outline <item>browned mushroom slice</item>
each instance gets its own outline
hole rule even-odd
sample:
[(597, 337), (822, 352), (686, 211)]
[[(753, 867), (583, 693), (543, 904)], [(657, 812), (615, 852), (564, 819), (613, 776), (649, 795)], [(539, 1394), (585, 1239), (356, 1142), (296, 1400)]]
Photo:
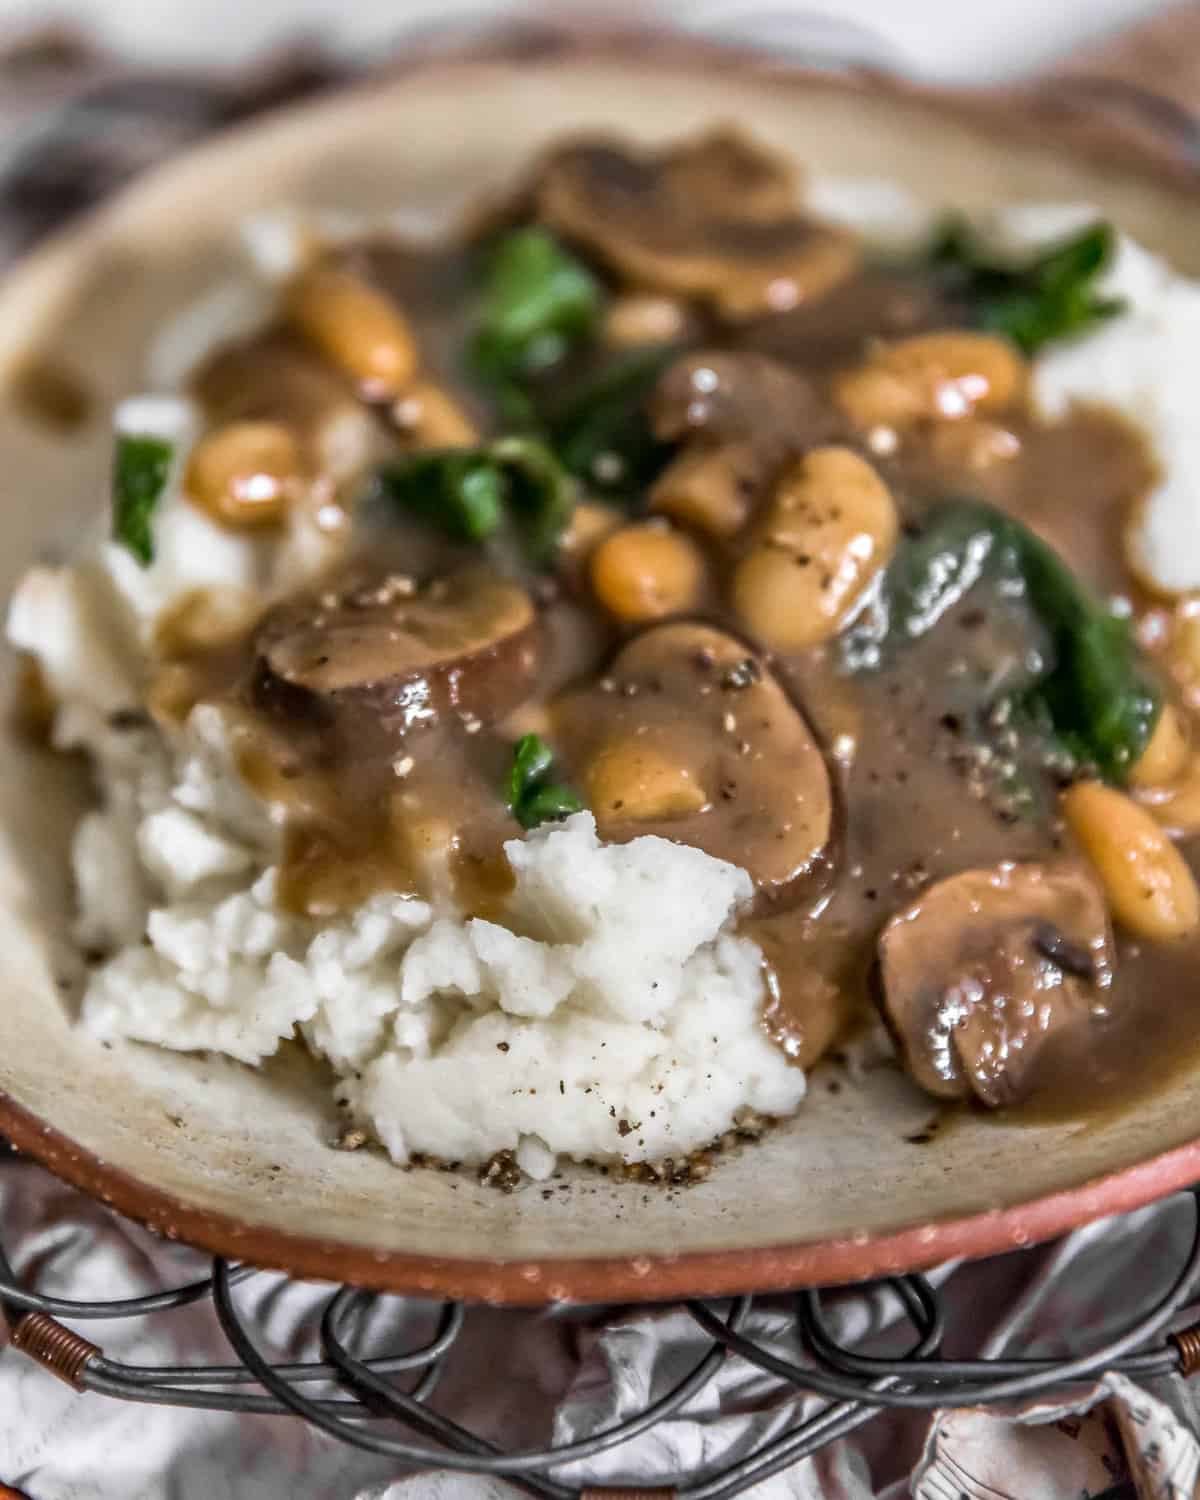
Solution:
[(255, 636), (257, 703), (279, 717), (336, 728), (362, 752), (452, 714), (468, 726), (493, 722), (521, 704), (532, 688), (540, 651), (534, 607), (522, 587), (485, 569), (470, 569), (420, 586), (402, 574), (360, 575), (286, 601), (267, 614)]
[(828, 872), (835, 821), (834, 792), (825, 760), (804, 714), (763, 661), (735, 637), (705, 625), (682, 622), (649, 629), (624, 648), (601, 681), (562, 698), (554, 709), (555, 738), (604, 838), (620, 841), (653, 832), (693, 846), (748, 869), (765, 901), (798, 904), (817, 892)]
[(604, 140), (575, 143), (552, 154), (544, 165), (534, 193), (538, 215), (547, 224), (583, 245), (635, 284), (703, 300), (733, 319), (790, 308), (821, 295), (850, 275), (860, 259), (856, 240), (845, 231), (812, 221), (796, 212), (791, 176), (772, 157), (725, 131), (661, 153), (634, 154), (627, 148)]
[(713, 127), (700, 136), (670, 146), (658, 158), (675, 194), (692, 200), (713, 215), (731, 209), (737, 218), (772, 220), (795, 210), (800, 186), (794, 160), (784, 155), (776, 154), (728, 125)]
[(887, 922), (879, 941), (883, 1012), (912, 1078), (931, 1093), (948, 1098), (975, 1097), (991, 1107), (1014, 1102), (1030, 1089), (1039, 1055), (1048, 1043), (1083, 1041), (1109, 1014), (1113, 966), (1112, 939), (1103, 895), (1090, 875), (1078, 864), (1006, 864), (964, 872), (938, 883)]
[(807, 377), (772, 358), (751, 352), (702, 351), (682, 357), (665, 371), (651, 395), (648, 410), (654, 434), (664, 441), (685, 440), (685, 448), (657, 480), (651, 492), (651, 507), (720, 538), (732, 535), (748, 520), (763, 489), (790, 458), (837, 435), (843, 424)]

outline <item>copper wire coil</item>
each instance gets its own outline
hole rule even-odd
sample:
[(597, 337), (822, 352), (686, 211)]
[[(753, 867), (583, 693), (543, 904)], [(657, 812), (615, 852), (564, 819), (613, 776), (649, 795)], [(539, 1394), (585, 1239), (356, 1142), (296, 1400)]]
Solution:
[(1175, 1346), (1180, 1356), (1181, 1373), (1186, 1379), (1200, 1370), (1200, 1323), (1196, 1323), (1169, 1335), (1169, 1342)]
[(35, 1311), (23, 1315), (11, 1330), (11, 1344), (76, 1389), (82, 1389), (80, 1377), (85, 1366), (94, 1358), (102, 1354), (100, 1348), (44, 1313)]

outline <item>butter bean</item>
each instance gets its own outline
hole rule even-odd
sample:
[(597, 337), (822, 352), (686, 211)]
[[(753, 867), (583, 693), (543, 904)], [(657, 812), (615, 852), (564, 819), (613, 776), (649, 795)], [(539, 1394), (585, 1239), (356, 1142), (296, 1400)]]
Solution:
[(560, 540), (560, 554), (572, 559), (585, 559), (598, 544), (621, 527), (626, 518), (618, 508), (598, 502), (580, 501), (574, 506), (569, 523)]
[(1193, 756), (1181, 774), (1168, 784), (1150, 787), (1139, 791), (1138, 799), (1149, 811), (1157, 823), (1173, 837), (1186, 837), (1200, 832), (1200, 757)]
[(630, 292), (614, 297), (605, 315), (602, 331), (603, 340), (613, 347), (634, 347), (650, 343), (669, 342), (680, 338), (686, 329), (688, 318), (686, 304), (673, 297), (651, 293)]
[(1180, 602), (1169, 617), (1166, 632), (1165, 660), (1170, 671), (1182, 689), (1184, 700), (1191, 708), (1200, 708), (1200, 598), (1193, 596)]
[(189, 499), (218, 523), (230, 529), (254, 529), (278, 524), (302, 489), (305, 476), (298, 446), (290, 430), (279, 422), (239, 420), (213, 430), (198, 441), (190, 454), (184, 477), (184, 490)]
[(894, 548), (900, 526), (891, 492), (870, 464), (845, 447), (814, 448), (783, 475), (757, 532), (757, 542), (734, 570), (731, 601), (747, 628), (767, 645), (782, 650), (802, 650), (833, 635)]
[(1083, 781), (1064, 792), (1061, 806), (1066, 822), (1099, 875), (1115, 918), (1137, 936), (1161, 941), (1188, 936), (1200, 926), (1200, 892), (1182, 855), (1148, 811), (1128, 796), (1097, 781)]
[(699, 811), (709, 799), (690, 768), (661, 749), (640, 739), (632, 739), (605, 746), (590, 763), (585, 772), (586, 800), (602, 828), (607, 823), (629, 819), (644, 821), (676, 817)]
[(394, 398), (410, 383), (417, 369), (417, 349), (406, 317), (387, 295), (359, 277), (336, 267), (319, 265), (303, 272), (290, 283), (284, 295), (284, 311), (290, 323), (360, 387), (363, 394), (371, 399)]
[(1186, 722), (1172, 704), (1166, 704), (1162, 709), (1153, 733), (1142, 754), (1130, 770), (1128, 778), (1130, 785), (1139, 789), (1160, 786), (1170, 782), (1182, 772), (1188, 760), (1189, 743)]
[(877, 427), (903, 428), (921, 420), (953, 420), (1006, 407), (1021, 393), (1025, 379), (1025, 365), (1016, 349), (999, 337), (963, 330), (921, 334), (894, 343), (878, 345), (864, 365), (841, 374), (834, 383), (834, 399), (855, 425), (865, 429)]
[(699, 601), (704, 579), (704, 562), (698, 548), (690, 539), (657, 523), (624, 526), (600, 543), (592, 555), (590, 569), (592, 585), (598, 601), (618, 619), (631, 623), (658, 619), (693, 608)]
[(731, 537), (744, 525), (749, 515), (750, 498), (761, 481), (762, 462), (750, 442), (731, 442), (716, 445), (692, 444), (675, 457), (655, 482), (650, 494), (650, 507), (678, 522), (718, 538)]
[(404, 434), (420, 446), (445, 448), (471, 446), (479, 441), (479, 430), (462, 405), (444, 388), (432, 381), (419, 379), (393, 405), (393, 419)]

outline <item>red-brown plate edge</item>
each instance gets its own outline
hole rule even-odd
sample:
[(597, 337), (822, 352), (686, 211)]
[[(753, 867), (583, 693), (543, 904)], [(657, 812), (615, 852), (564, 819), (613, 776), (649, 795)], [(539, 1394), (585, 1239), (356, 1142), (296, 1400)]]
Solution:
[(385, 1251), (250, 1225), (224, 1214), (198, 1209), (107, 1164), (34, 1116), (6, 1095), (0, 1095), (0, 1131), (18, 1148), (82, 1191), (160, 1234), (227, 1258), (304, 1277), (411, 1295), (511, 1305), (544, 1305), (547, 1301), (598, 1302), (673, 1300), (840, 1284), (923, 1269), (948, 1260), (987, 1256), (1043, 1241), (1101, 1217), (1134, 1210), (1200, 1180), (1200, 1141), (1188, 1143), (1143, 1162), (1026, 1204), (913, 1226), (896, 1232), (756, 1248), (629, 1257), (490, 1260), (440, 1258)]

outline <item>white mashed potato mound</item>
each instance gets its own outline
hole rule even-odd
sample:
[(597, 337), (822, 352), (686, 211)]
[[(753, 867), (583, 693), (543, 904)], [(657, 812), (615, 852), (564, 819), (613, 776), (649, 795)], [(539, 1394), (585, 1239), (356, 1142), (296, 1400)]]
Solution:
[(936, 207), (893, 180), (867, 177), (827, 176), (817, 173), (805, 180), (805, 207), (818, 218), (842, 225), (860, 235), (875, 250), (884, 254), (898, 256), (916, 253), (931, 238), (940, 216)]

